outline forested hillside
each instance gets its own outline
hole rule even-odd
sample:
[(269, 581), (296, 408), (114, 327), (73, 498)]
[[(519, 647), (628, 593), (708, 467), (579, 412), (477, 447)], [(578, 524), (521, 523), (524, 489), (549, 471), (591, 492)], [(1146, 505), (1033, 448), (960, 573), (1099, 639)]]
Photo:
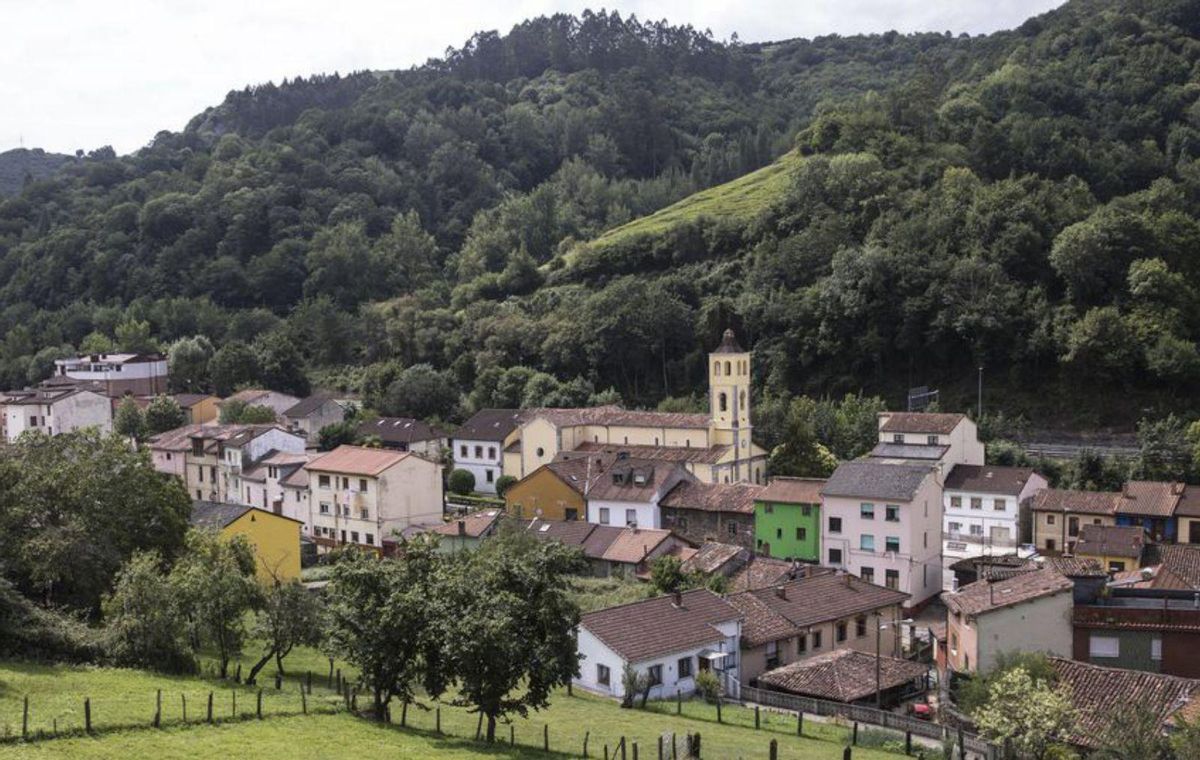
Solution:
[(49, 176), (65, 164), (75, 161), (74, 157), (60, 154), (48, 153), (40, 149), (30, 149), (19, 148), (0, 152), (0, 197), (19, 193), (26, 183)]
[[(750, 45), (717, 41), (692, 29), (598, 14), (533, 19), (502, 36), (482, 33), (444, 58), (412, 70), (311, 78), (235, 91), (179, 133), (160, 133), (151, 146), (124, 158), (101, 150), (0, 204), (0, 383), (11, 386), (39, 380), (53, 355), (70, 348), (171, 346), (179, 383), (225, 390), (250, 381), (304, 389), (310, 380), (362, 390), (380, 411), (453, 417), (483, 405), (572, 404), (619, 396), (632, 405), (693, 394), (704, 385), (703, 354), (729, 324), (757, 349), (756, 373), (764, 396), (899, 390), (910, 384), (954, 382), (984, 364), (993, 384), (1052, 395), (1078, 384), (1128, 395), (1185, 399), (1200, 375), (1200, 224), (1195, 211), (1200, 193), (1199, 2), (1074, 1), (1013, 31), (982, 37), (891, 34)], [(643, 222), (627, 224), (698, 192), (704, 193)]]

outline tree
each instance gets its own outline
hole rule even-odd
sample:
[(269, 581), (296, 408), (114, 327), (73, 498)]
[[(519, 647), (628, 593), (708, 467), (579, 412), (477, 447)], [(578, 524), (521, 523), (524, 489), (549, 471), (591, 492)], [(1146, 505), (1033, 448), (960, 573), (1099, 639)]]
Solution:
[(1137, 466), (1139, 477), (1148, 480), (1161, 480), (1184, 481), (1189, 480), (1192, 473), (1192, 446), (1188, 438), (1188, 425), (1185, 420), (1170, 413), (1167, 417), (1156, 420), (1142, 419), (1137, 424), (1137, 437), (1140, 450)]
[(173, 397), (160, 395), (152, 399), (147, 406), (144, 413), (144, 424), (147, 435), (153, 435), (175, 429), (185, 424), (186, 418), (184, 411)]
[(267, 334), (254, 341), (253, 348), (257, 360), (259, 381), (268, 388), (302, 397), (310, 394), (311, 386), (303, 366), (303, 361), (294, 343), (282, 334)]
[(451, 492), (458, 495), (468, 495), (474, 491), (476, 483), (474, 474), (467, 470), (457, 468), (451, 471), (448, 480), (448, 487)]
[(794, 398), (789, 406), (785, 424), (783, 441), (771, 451), (769, 462), (770, 471), (775, 475), (814, 477), (827, 477), (837, 467), (837, 460), (829, 450), (817, 440), (813, 422), (819, 406), (813, 400), (806, 397)]
[(279, 674), (284, 672), (283, 660), (287, 657), (295, 646), (315, 646), (319, 644), (322, 636), (322, 607), (318, 598), (296, 580), (285, 582), (276, 582), (265, 591), (261, 608), (258, 612), (252, 630), (255, 640), (266, 642), (266, 650), (258, 661), (252, 666), (246, 679), (246, 684), (254, 684), (260, 670), (274, 658)]
[(320, 451), (331, 451), (339, 446), (355, 444), (358, 440), (358, 424), (352, 421), (341, 421), (324, 426), (318, 431), (319, 447)]
[(240, 341), (231, 341), (222, 346), (212, 357), (208, 364), (208, 368), (214, 392), (222, 397), (231, 395), (240, 387), (257, 382), (260, 374), (257, 356), (248, 345)]
[[(1101, 760), (1171, 760), (1171, 743), (1164, 732), (1160, 716), (1145, 705), (1136, 704), (1115, 711), (1099, 739), (1099, 747), (1091, 757)], [(1177, 755), (1181, 758), (1188, 755)]]
[(252, 405), (240, 399), (231, 399), (222, 403), (219, 419), (221, 424), (270, 424), (276, 422), (278, 418), (277, 414), (271, 407), (259, 405)]
[(130, 319), (117, 325), (115, 332), (116, 337), (115, 344), (119, 350), (134, 353), (150, 353), (158, 350), (157, 342), (152, 337), (149, 322)]
[(246, 639), (246, 615), (262, 603), (262, 590), (255, 576), (256, 564), (253, 548), (244, 537), (223, 538), (216, 531), (195, 529), (188, 532), (187, 551), (172, 572), (171, 578), (183, 606), (190, 613), (192, 632), (196, 640), (212, 646), (218, 657), (220, 677), (227, 677), (229, 661), (241, 653)]
[(132, 397), (126, 397), (120, 404), (114, 417), (114, 429), (117, 434), (136, 441), (142, 440), (146, 434), (146, 422), (141, 408)]
[[(622, 670), (622, 684), (623, 694), (621, 708), (632, 708), (638, 694), (647, 695), (651, 686), (648, 673), (639, 670), (630, 663), (625, 663)], [(645, 703), (645, 695), (643, 701), (643, 708)]]
[(511, 712), (526, 717), (530, 710), (544, 709), (554, 688), (566, 685), (580, 671), (575, 631), (581, 615), (570, 594), (570, 577), (584, 567), (581, 553), (553, 542), (543, 542), (524, 534), (513, 533), (491, 539), (480, 550), (460, 555), (461, 559), (451, 564), (444, 585), (444, 610), (440, 617), (437, 635), (446, 648), (446, 661), (460, 700), (485, 717), (487, 742), (495, 742), (496, 721)]
[(188, 338), (181, 338), (171, 345), (168, 350), (169, 383), (174, 392), (203, 392), (209, 388), (209, 363), (214, 354), (214, 347), (207, 337), (198, 335)]
[(496, 479), (495, 487), (497, 495), (503, 497), (507, 492), (518, 480), (514, 475), (503, 475)]
[(448, 374), (436, 370), (429, 364), (418, 364), (402, 370), (396, 378), (387, 388), (380, 411), (389, 416), (406, 416), (420, 419), (449, 417), (460, 399), (456, 384)]
[(444, 589), (440, 579), (445, 561), (432, 543), (403, 541), (400, 550), (403, 561), (382, 560), (373, 555), (352, 552), (342, 555), (334, 566), (328, 598), (327, 648), (344, 659), (357, 670), (363, 683), (372, 693), (374, 715), (377, 720), (385, 720), (391, 700), (413, 701), (419, 684), (432, 696), (439, 696), (446, 688), (444, 649), (445, 641), (439, 637), (439, 617), (449, 612), (441, 603)]
[(1046, 680), (1036, 679), (1023, 667), (1016, 667), (1001, 675), (992, 686), (986, 703), (972, 715), (984, 736), (997, 743), (1008, 742), (1018, 757), (1033, 760), (1042, 760), (1059, 739), (1067, 735), (1072, 728), (1075, 720), (1069, 697)]
[(1172, 750), (1178, 759), (1200, 757), (1200, 719), (1189, 719), (1176, 720), (1176, 724), (1170, 740)]
[(686, 576), (682, 569), (682, 563), (677, 556), (664, 555), (655, 559), (651, 563), (651, 585), (658, 594), (672, 593), (683, 589), (687, 580)]
[(185, 612), (180, 606), (180, 597), (170, 581), (162, 559), (155, 551), (135, 553), (117, 575), (112, 593), (103, 602), (105, 652), (117, 663), (123, 666), (145, 668), (174, 673), (190, 673), (196, 671), (196, 661), (188, 641)]

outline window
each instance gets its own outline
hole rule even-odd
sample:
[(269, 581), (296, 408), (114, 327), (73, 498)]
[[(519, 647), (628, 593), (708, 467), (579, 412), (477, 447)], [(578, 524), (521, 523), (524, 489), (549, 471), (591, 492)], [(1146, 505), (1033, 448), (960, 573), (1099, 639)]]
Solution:
[(686, 517), (677, 517), (677, 525), (681, 531), (687, 532), (688, 527), (688, 521)]
[(374, 537), (372, 533), (365, 533), (365, 543), (369, 545), (374, 545)]
[(778, 650), (778, 643), (774, 641), (766, 643), (765, 652), (765, 664), (767, 669), (774, 669), (780, 665), (780, 660)]
[(865, 617), (858, 617), (855, 622), (856, 627), (855, 629), (857, 638), (861, 638), (865, 636), (867, 632), (867, 621)]
[(494, 482), (494, 471), (488, 467), (485, 471), (485, 478), (486, 482), (490, 484)]
[(686, 678), (692, 676), (693, 671), (692, 664), (693, 666), (692, 657), (686, 657), (678, 660), (677, 666), (678, 668), (678, 678)]
[(359, 533), (356, 531), (351, 531), (351, 541), (355, 543), (359, 543)]
[(539, 446), (536, 450), (536, 456), (539, 458), (543, 458), (545, 453), (543, 448)]
[(1049, 551), (1056, 551), (1056, 541), (1053, 539), (1047, 539), (1045, 548)]
[(1006, 511), (1006, 500), (998, 498), (993, 500), (993, 505), (994, 511)]
[(927, 435), (927, 445), (939, 445), (939, 439), (937, 435)]
[(609, 508), (605, 507), (601, 507), (599, 510), (599, 520), (600, 524), (607, 525), (610, 523), (610, 512)]
[(952, 521), (948, 523), (948, 532), (952, 534), (957, 534), (961, 532), (962, 525), (958, 522)]
[(899, 537), (893, 536), (888, 536), (885, 540), (885, 550), (889, 552), (893, 552), (900, 553), (900, 541)]
[(359, 480), (359, 491), (364, 493), (368, 491), (368, 483), (367, 479), (361, 478)]
[(483, 454), (483, 445), (475, 445), (474, 452), (475, 458), (482, 458)]
[(465, 459), (468, 455), (468, 448), (465, 444), (460, 446), (460, 457)]
[(874, 572), (873, 567), (867, 567), (865, 566), (860, 569), (860, 576), (863, 581), (870, 583), (874, 583)]
[(954, 508), (960, 508), (962, 505), (962, 498), (959, 496), (950, 496), (950, 506)]
[(885, 583), (886, 587), (897, 591), (899, 587), (899, 575), (898, 570), (890, 569), (885, 571)]
[(836, 534), (840, 534), (842, 530), (842, 519), (839, 517), (834, 517), (830, 516), (828, 523), (828, 529), (830, 533)]
[(1047, 525), (1055, 525), (1055, 515), (1051, 514), (1046, 515), (1046, 521)]
[(860, 515), (861, 519), (874, 520), (874, 505), (870, 503), (862, 503), (860, 506)]
[(197, 476), (198, 482), (203, 483), (204, 479), (204, 471), (202, 466), (197, 466)]
[(893, 434), (893, 443), (902, 444), (906, 441), (903, 434)]
[(626, 525), (633, 526), (637, 526), (637, 513), (636, 509), (625, 509), (625, 521)]
[(818, 630), (812, 632), (812, 649), (815, 650), (821, 649), (822, 645), (822, 631)]
[(596, 677), (598, 684), (606, 686), (610, 685), (611, 672), (608, 666), (601, 664), (597, 664)]
[(797, 648), (797, 654), (804, 654), (807, 650), (807, 635), (801, 635), (796, 638)]
[(836, 623), (835, 632), (836, 642), (839, 643), (845, 642), (847, 638), (847, 625), (844, 621)]
[(494, 446), (488, 446), (488, 459), (495, 459), (496, 455), (496, 450)]
[[(806, 518), (811, 516), (812, 507), (807, 504), (801, 505), (801, 512), (802, 516)], [(1200, 541), (1195, 542), (1200, 544)]]
[(1120, 641), (1118, 637), (1092, 634), (1089, 640), (1089, 658), (1116, 658), (1120, 656)]
[(330, 514), (330, 504), (326, 502), (321, 502), (319, 505), (319, 514), (326, 515)]
[(718, 401), (719, 411), (723, 412), (727, 411), (727, 393), (721, 392), (718, 396)]
[(899, 522), (899, 505), (887, 505), (885, 509), (885, 520), (889, 522)]
[(776, 531), (776, 538), (782, 540), (782, 532), (783, 534), (782, 528), (777, 528)]
[(662, 684), (662, 665), (653, 665), (648, 670), (648, 682), (650, 687), (656, 686)]
[(319, 487), (328, 489), (330, 486), (330, 476), (326, 475), (319, 475), (318, 480)]
[(727, 531), (729, 536), (734, 537), (738, 534), (738, 527), (737, 523), (730, 521), (732, 522), (727, 523)]
[(797, 541), (806, 541), (807, 537), (806, 532), (806, 528), (800, 527), (795, 528), (796, 538)]
[(982, 509), (982, 501), (983, 501), (981, 497), (972, 497), (970, 501), (970, 508), (973, 510), (978, 510)]
[(842, 564), (842, 550), (840, 549), (830, 548), (828, 555), (830, 565), (838, 565)]
[(768, 503), (764, 505), (764, 514), (773, 514), (773, 505)]
[(345, 529), (340, 531), (341, 540), (344, 544), (346, 541), (346, 533)]
[(969, 527), (969, 531), (971, 536), (981, 537), (983, 534), (983, 526), (979, 524), (971, 524)]
[(1156, 661), (1162, 661), (1162, 640), (1161, 636), (1154, 636), (1151, 640), (1151, 660)]
[(369, 509), (364, 507), (360, 510), (361, 514), (360, 515), (361, 519), (370, 519), (370, 514)]
[(871, 534), (860, 534), (860, 550), (874, 552), (874, 536)]

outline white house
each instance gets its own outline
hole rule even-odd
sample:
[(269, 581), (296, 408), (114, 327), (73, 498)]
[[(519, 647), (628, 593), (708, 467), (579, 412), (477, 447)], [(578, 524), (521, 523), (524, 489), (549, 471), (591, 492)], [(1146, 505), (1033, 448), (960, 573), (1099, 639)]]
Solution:
[(738, 674), (742, 612), (706, 588), (631, 603), (583, 614), (578, 630), (578, 650), (581, 657), (580, 672), (573, 680), (574, 685), (592, 692), (620, 699), (625, 697), (622, 676), (626, 664), (648, 676), (650, 685), (649, 699), (674, 698), (678, 692), (688, 696), (695, 691), (695, 674), (709, 669), (717, 673), (727, 694), (737, 699), (740, 680)]
[(300, 455), (305, 452), (306, 440), (303, 435), (272, 425), (252, 425), (224, 439), (220, 447), (220, 467), (228, 502), (261, 506), (253, 501), (249, 484), (244, 482), (242, 477), (245, 472), (252, 471), (260, 461), (277, 452)]
[(905, 607), (918, 606), (942, 590), (942, 486), (937, 465), (929, 463), (895, 462), (864, 459), (841, 463), (822, 488), (822, 564), (843, 568), (867, 581), (910, 594)]
[(974, 421), (962, 414), (948, 413), (882, 412), (878, 416), (879, 432), (878, 444), (871, 453), (871, 457), (938, 462), (944, 475), (956, 464), (981, 465), (985, 464), (985, 447), (978, 439), (977, 427)]
[(276, 414), (280, 421), (284, 421), (286, 412), (299, 404), (302, 400), (292, 395), (276, 391), (260, 389), (246, 389), (235, 393), (219, 402), (218, 407), (222, 408), (227, 404), (234, 401), (244, 402), (248, 406), (263, 406), (272, 409)]
[(55, 360), (55, 378), (66, 378), (84, 383), (93, 383), (107, 395), (117, 397), (128, 393), (137, 396), (150, 396), (168, 393), (168, 363), (165, 355), (154, 353), (102, 353)]
[[(1028, 514), (1029, 502), (1038, 492), (1048, 487), (1048, 481), (1031, 468), (1015, 467), (999, 467), (959, 464), (954, 466), (944, 483), (943, 510), (943, 556), (945, 569), (962, 559), (990, 554), (1012, 554), (1023, 540), (1032, 540), (1021, 535), (1022, 514)], [(953, 573), (943, 572), (945, 590), (953, 590)]]
[(314, 449), (319, 441), (319, 433), (323, 427), (344, 421), (346, 409), (329, 394), (318, 393), (304, 399), (284, 411), (283, 415), (289, 427), (302, 433)]
[[(300, 512), (300, 500), (293, 497), (292, 504), (288, 504), (288, 495), (284, 482), (293, 474), (301, 469), (315, 454), (296, 453), (287, 451), (272, 451), (266, 456), (244, 469), (240, 477), (241, 487), (241, 502), (304, 522)], [(291, 513), (284, 513), (289, 507)], [(307, 476), (304, 484), (307, 488)], [(306, 508), (303, 514), (307, 515)]]
[(585, 497), (587, 506), (587, 521), (596, 524), (658, 529), (662, 527), (660, 502), (681, 480), (696, 481), (681, 463), (625, 458), (614, 461), (606, 473), (589, 484)]
[[(469, 471), (475, 476), (475, 490), (482, 493), (496, 493), (495, 483), (503, 473), (503, 452), (505, 441), (520, 424), (523, 414), (520, 410), (506, 409), (485, 409), (477, 412), (462, 425), (454, 435), (451, 446), (455, 467)], [(521, 473), (511, 473), (519, 478)]]
[(5, 419), (4, 426), (7, 441), (11, 443), (27, 430), (37, 430), (49, 435), (71, 432), (91, 427), (103, 433), (112, 432), (112, 411), (110, 399), (93, 391), (67, 387), (6, 392), (3, 406)]

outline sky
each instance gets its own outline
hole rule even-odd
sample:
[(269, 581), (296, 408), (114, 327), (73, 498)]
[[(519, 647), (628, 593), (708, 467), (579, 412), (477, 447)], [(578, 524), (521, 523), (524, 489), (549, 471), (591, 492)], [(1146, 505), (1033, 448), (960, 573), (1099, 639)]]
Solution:
[[(407, 68), (461, 45), (477, 30), (507, 30), (524, 18), (561, 11), (576, 13), (605, 6), (582, 0), (447, 0), (416, 2), (405, 0), (71, 0), (0, 0), (0, 151), (21, 146), (67, 153), (110, 145), (123, 154), (145, 146), (159, 130), (181, 130), (192, 116), (221, 101), (228, 91), (253, 84), (318, 73)], [(709, 29), (721, 40), (736, 32), (743, 42), (888, 31), (947, 31), (977, 34), (1015, 27), (1027, 18), (1057, 6), (1062, 0), (755, 0), (737, 3), (726, 0), (622, 0), (607, 6), (646, 19), (662, 19)]]

